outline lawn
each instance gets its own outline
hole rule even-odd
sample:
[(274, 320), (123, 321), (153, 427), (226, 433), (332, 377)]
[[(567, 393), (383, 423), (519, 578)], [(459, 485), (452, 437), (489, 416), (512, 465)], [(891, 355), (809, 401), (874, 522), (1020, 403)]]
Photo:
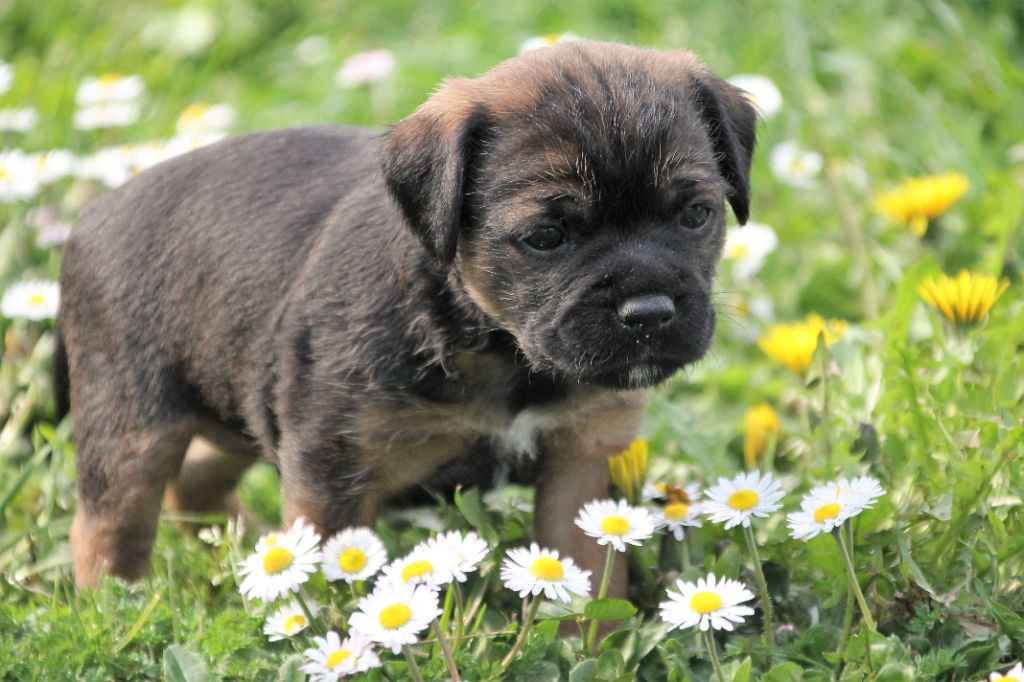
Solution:
[[(343, 631), (372, 582), (331, 582), (318, 572), (302, 588), (303, 596), (323, 607), (303, 632), (269, 643), (263, 624), (276, 607), (242, 597), (240, 571), (260, 534), (281, 520), (276, 473), (264, 464), (249, 472), (240, 491), (252, 522), (190, 535), (169, 516), (162, 520), (150, 578), (133, 585), (106, 578), (97, 590), (75, 591), (67, 536), (75, 506), (74, 436), (70, 419), (56, 424), (50, 372), (53, 344), (52, 287), (18, 290), (18, 283), (57, 280), (66, 232), (86, 203), (148, 165), (222, 135), (325, 122), (385, 127), (407, 115), (448, 75), (473, 76), (518, 52), (528, 38), (561, 35), (692, 50), (720, 76), (765, 76), (748, 84), (764, 111), (752, 176), (752, 228), (735, 229), (717, 281), (718, 331), (710, 356), (653, 392), (643, 432), (649, 451), (645, 483), (670, 485), (668, 498), (641, 500), (639, 475), (619, 468), (623, 496), (658, 515), (682, 501), (711, 510), (716, 485), (748, 470), (771, 474), (785, 492), (778, 509), (732, 529), (708, 514), (680, 540), (663, 530), (617, 560), (631, 564), (630, 601), (544, 600), (523, 642), (515, 643), (528, 608), (499, 576), (506, 550), (530, 544), (532, 494), (528, 489), (468, 490), (433, 507), (389, 512), (374, 528), (393, 560), (444, 529), (477, 533), (489, 548), (466, 582), (439, 589), (440, 625), (464, 680), (939, 680), (1024, 679), (1013, 666), (1024, 658), (1024, 293), (1024, 8), (1015, 0), (967, 3), (591, 1), (489, 3), (313, 0), (39, 2), (15, 0), (0, 5), (0, 291), (6, 292), (0, 326), (0, 677), (7, 679), (300, 679), (317, 631)], [(712, 573), (745, 584), (752, 609), (733, 630), (670, 629), (658, 610), (670, 591)], [(797, 540), (788, 521), (814, 487), (860, 476), (875, 478), (885, 492), (838, 529)], [(427, 680), (451, 675), (434, 632), (426, 629), (408, 653)], [(408, 657), (380, 649), (381, 666), (364, 673), (365, 679), (413, 680)], [(593, 654), (582, 640), (597, 619), (613, 631)], [(384, 49), (357, 74), (348, 58)], [(559, 637), (559, 623), (576, 621), (585, 635)], [(837, 517), (810, 500), (818, 522)], [(763, 588), (774, 608), (767, 634)]]

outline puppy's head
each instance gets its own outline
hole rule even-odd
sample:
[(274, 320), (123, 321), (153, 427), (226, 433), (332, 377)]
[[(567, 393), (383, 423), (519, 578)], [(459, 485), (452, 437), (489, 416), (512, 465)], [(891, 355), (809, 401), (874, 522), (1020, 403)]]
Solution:
[(602, 43), (568, 43), (514, 57), (476, 80), (452, 80), (388, 134), (383, 151), (384, 176), (412, 229), (437, 261), (451, 268), (456, 279), (479, 307), (512, 335), (535, 368), (608, 387), (638, 387), (658, 383), (707, 352), (716, 323), (710, 290), (724, 240), (726, 200), (741, 223), (747, 220), (749, 201), (749, 173), (757, 114), (739, 90), (716, 77), (687, 52), (649, 50)]

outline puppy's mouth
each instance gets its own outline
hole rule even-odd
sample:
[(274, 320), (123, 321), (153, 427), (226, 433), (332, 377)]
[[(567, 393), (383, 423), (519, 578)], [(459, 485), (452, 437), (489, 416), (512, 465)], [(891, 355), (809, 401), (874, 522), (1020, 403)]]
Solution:
[(660, 360), (661, 361), (650, 360), (627, 364), (623, 364), (604, 367), (597, 371), (581, 374), (580, 379), (585, 382), (608, 388), (619, 389), (639, 389), (653, 387), (665, 381), (683, 367), (686, 363), (678, 361)]

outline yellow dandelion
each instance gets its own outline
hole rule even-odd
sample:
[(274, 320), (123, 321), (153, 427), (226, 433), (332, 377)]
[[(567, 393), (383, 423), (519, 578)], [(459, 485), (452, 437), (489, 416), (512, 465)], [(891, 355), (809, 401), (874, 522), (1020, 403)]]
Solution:
[(819, 334), (824, 334), (826, 346), (831, 346), (844, 335), (848, 327), (848, 323), (841, 320), (831, 320), (827, 322), (818, 315), (811, 313), (804, 321), (774, 325), (767, 332), (758, 342), (758, 346), (772, 359), (797, 373), (804, 371), (811, 365), (816, 347)]
[(927, 305), (937, 310), (950, 322), (962, 325), (971, 325), (980, 322), (988, 313), (996, 301), (1009, 285), (1007, 278), (998, 281), (992, 276), (962, 270), (955, 278), (944, 274), (936, 280), (931, 277), (923, 278), (918, 287), (918, 292)]
[(758, 460), (763, 457), (770, 446), (781, 434), (781, 423), (777, 414), (770, 405), (763, 403), (747, 409), (744, 421), (744, 460), (749, 470), (755, 468)]
[(922, 236), (927, 232), (928, 221), (945, 213), (969, 188), (969, 182), (965, 176), (955, 173), (947, 173), (940, 175), (908, 179), (900, 187), (881, 194), (875, 200), (875, 209), (898, 222), (907, 224), (916, 235)]
[(646, 439), (635, 439), (626, 450), (607, 459), (612, 482), (616, 488), (620, 490), (631, 503), (636, 503), (641, 492), (648, 459), (648, 443)]

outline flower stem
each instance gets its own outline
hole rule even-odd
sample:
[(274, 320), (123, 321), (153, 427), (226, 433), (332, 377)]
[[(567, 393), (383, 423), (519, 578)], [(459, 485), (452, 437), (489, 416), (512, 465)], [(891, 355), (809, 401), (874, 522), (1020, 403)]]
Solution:
[(457, 584), (454, 582), (450, 584), (454, 591), (455, 603), (455, 615), (456, 621), (454, 637), (453, 649), (456, 650), (460, 647), (464, 636), (465, 628), (465, 609), (460, 590)]
[(819, 333), (819, 343), (823, 346), (821, 354), (821, 374), (822, 396), (821, 432), (822, 448), (826, 456), (826, 464), (828, 472), (833, 470), (833, 450), (831, 441), (829, 421), (829, 402), (828, 379), (830, 361), (830, 357), (824, 349), (825, 342), (824, 337), (824, 333)]
[(403, 647), (403, 652), (407, 661), (411, 676), (414, 682), (423, 682), (423, 678), (410, 648), (408, 645)]
[(765, 667), (770, 669), (772, 662), (773, 636), (772, 609), (769, 593), (753, 531), (752, 526), (744, 526), (744, 532), (755, 570), (755, 575), (762, 603), (764, 627), (763, 637), (766, 650)]
[(432, 624), (435, 631), (451, 676), (452, 682), (462, 682), (453, 657), (451, 649), (448, 643), (439, 621), (435, 618)]
[(303, 598), (300, 591), (295, 593), (296, 601), (299, 603), (300, 607), (308, 619), (311, 627), (317, 634), (322, 636), (326, 634), (326, 628), (322, 626), (319, 620), (315, 616)]
[(833, 531), (833, 536), (836, 540), (845, 563), (850, 586), (853, 591), (861, 610), (864, 621), (867, 626), (872, 632), (876, 631), (876, 626), (865, 599), (857, 578), (856, 572), (850, 552), (841, 527)]
[(703, 632), (704, 640), (712, 662), (712, 664), (719, 682), (727, 682), (719, 660), (711, 628)]
[(516, 640), (512, 648), (506, 655), (501, 662), (502, 669), (506, 669), (522, 648), (526, 641), (529, 630), (535, 618), (541, 602), (540, 595), (534, 597), (530, 604)]
[[(615, 548), (610, 542), (607, 547), (606, 561), (597, 599), (600, 600), (605, 598), (610, 584), (615, 557)], [(592, 652), (595, 650), (598, 621), (593, 619), (589, 626), (586, 643), (586, 650)]]

